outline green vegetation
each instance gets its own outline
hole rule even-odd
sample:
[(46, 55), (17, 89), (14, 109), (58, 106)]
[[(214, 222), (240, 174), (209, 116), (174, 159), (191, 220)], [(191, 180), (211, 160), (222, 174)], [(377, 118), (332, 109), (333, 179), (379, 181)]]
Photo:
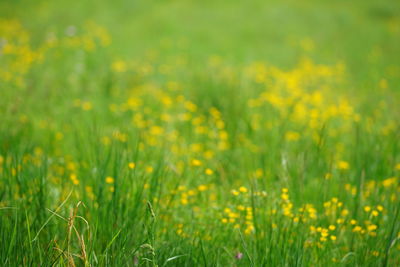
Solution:
[(215, 1), (126, 1), (32, 1), (19, 0), (0, 2), (0, 261), (2, 266), (339, 266), (400, 266), (400, 91), (400, 3), (393, 1)]

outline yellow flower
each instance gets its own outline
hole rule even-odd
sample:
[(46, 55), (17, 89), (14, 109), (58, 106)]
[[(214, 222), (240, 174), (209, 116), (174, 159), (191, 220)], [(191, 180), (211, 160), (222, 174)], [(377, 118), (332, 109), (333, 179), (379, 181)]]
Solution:
[(395, 177), (390, 177), (392, 178), (385, 179), (382, 183), (384, 187), (390, 187), (390, 186), (395, 184), (397, 178)]
[(92, 104), (90, 102), (86, 101), (82, 103), (82, 109), (86, 111), (91, 110), (92, 108)]
[(163, 134), (164, 130), (162, 127), (158, 126), (152, 126), (149, 131), (150, 133), (150, 134), (158, 136)]
[(239, 218), (239, 214), (234, 212), (231, 212), (227, 215), (231, 218)]
[(261, 178), (262, 177), (264, 172), (263, 173), (263, 169), (259, 168), (254, 172), (254, 176), (257, 178)]
[(111, 66), (112, 70), (116, 72), (125, 72), (127, 68), (125, 62), (121, 60), (116, 60), (118, 61), (114, 61)]
[(322, 229), (321, 234), (322, 237), (326, 237), (330, 234), (328, 234), (328, 230), (326, 229)]
[(212, 175), (213, 174), (213, 170), (212, 170), (208, 168), (205, 170), (205, 174), (210, 175)]
[(348, 170), (350, 167), (349, 163), (345, 161), (342, 160), (337, 163), (337, 168), (341, 170)]
[(247, 193), (248, 191), (248, 189), (246, 187), (242, 186), (239, 188), (239, 191), (243, 193)]
[(202, 164), (202, 162), (200, 160), (196, 159), (192, 159), (191, 164), (193, 166), (201, 166)]
[(226, 213), (230, 213), (231, 211), (231, 209), (229, 208), (225, 208), (224, 211)]
[(243, 205), (239, 205), (238, 204), (237, 209), (241, 211), (245, 210), (245, 207)]
[(285, 139), (288, 141), (296, 141), (300, 138), (300, 134), (296, 132), (292, 131), (289, 131), (285, 133)]
[(252, 225), (248, 225), (244, 232), (245, 232), (246, 236), (247, 235), (251, 234), (254, 230), (254, 226)]
[(105, 182), (109, 184), (115, 183), (114, 182), (114, 178), (109, 176), (105, 178)]
[(395, 166), (396, 171), (397, 170), (400, 170), (400, 163), (397, 163)]
[(70, 178), (74, 185), (78, 185), (79, 184), (79, 180), (77, 179), (77, 175), (73, 173), (70, 175)]
[(207, 190), (207, 186), (205, 185), (199, 185), (198, 188), (199, 191), (203, 191)]
[(134, 162), (130, 162), (128, 165), (128, 166), (130, 169), (134, 169), (135, 167), (136, 166)]
[(187, 198), (181, 198), (181, 204), (183, 205), (187, 205), (188, 203), (188, 202)]
[(240, 193), (236, 190), (232, 190), (231, 192), (233, 195), (238, 196)]
[(347, 216), (349, 213), (350, 212), (346, 209), (343, 209), (341, 213), (342, 216)]

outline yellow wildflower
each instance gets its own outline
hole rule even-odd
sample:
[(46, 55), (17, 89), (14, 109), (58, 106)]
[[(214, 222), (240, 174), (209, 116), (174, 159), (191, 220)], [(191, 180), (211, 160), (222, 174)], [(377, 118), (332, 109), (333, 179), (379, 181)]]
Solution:
[(242, 186), (239, 188), (239, 191), (243, 193), (247, 193), (248, 191), (248, 189), (246, 187)]
[(134, 162), (130, 162), (129, 161), (128, 166), (130, 169), (134, 169), (136, 165), (135, 164)]
[(300, 136), (300, 134), (296, 132), (292, 131), (289, 131), (285, 133), (285, 139), (288, 141), (295, 141), (299, 140)]
[(342, 160), (337, 163), (337, 168), (341, 170), (348, 170), (350, 167), (349, 163), (345, 161)]
[(191, 164), (193, 166), (201, 166), (202, 164), (202, 162), (200, 160), (196, 159), (192, 159)]
[(210, 175), (214, 174), (213, 173), (213, 170), (212, 170), (208, 168), (206, 169), (205, 170), (205, 174)]
[(203, 191), (207, 190), (207, 186), (205, 185), (199, 185), (198, 188), (199, 191)]
[(108, 175), (105, 179), (105, 182), (109, 184), (115, 183), (114, 182), (114, 178), (109, 176)]

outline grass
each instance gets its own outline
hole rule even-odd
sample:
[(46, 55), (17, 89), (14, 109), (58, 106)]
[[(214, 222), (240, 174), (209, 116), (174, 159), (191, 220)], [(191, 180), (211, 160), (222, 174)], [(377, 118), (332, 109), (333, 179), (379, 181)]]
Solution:
[(2, 266), (374, 266), (396, 266), (400, 264), (399, 184), (400, 166), (399, 141), (400, 5), (393, 1), (269, 1), (111, 1), (19, 1), (0, 2), (0, 217), (0, 260)]

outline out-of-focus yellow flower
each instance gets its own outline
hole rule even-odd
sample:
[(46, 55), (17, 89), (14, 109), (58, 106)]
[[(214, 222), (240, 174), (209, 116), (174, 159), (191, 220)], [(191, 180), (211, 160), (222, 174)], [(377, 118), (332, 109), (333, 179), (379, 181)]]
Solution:
[(212, 175), (213, 174), (213, 170), (212, 170), (208, 168), (205, 170), (205, 174), (210, 175)]
[(292, 131), (289, 131), (285, 133), (285, 139), (288, 141), (295, 141), (299, 140), (300, 136), (300, 134), (296, 132)]
[(145, 169), (146, 173), (150, 174), (150, 172), (151, 174), (154, 170), (152, 166), (147, 166)]
[(247, 193), (248, 191), (248, 189), (246, 187), (242, 186), (239, 188), (239, 191), (243, 193)]
[(111, 68), (114, 72), (120, 72), (118, 73), (125, 72), (127, 69), (127, 67), (125, 62), (121, 60), (117, 60), (112, 63)]
[(77, 179), (77, 175), (74, 173), (73, 172), (70, 176), (70, 178), (74, 185), (78, 185), (79, 184), (79, 180)]
[(199, 191), (203, 191), (207, 190), (207, 186), (205, 185), (199, 185), (198, 188)]
[(251, 234), (254, 230), (254, 226), (252, 225), (248, 225), (244, 232), (247, 236), (248, 235)]
[(349, 163), (346, 161), (340, 160), (337, 164), (337, 168), (340, 170), (348, 170), (350, 167)]
[(397, 163), (395, 166), (396, 171), (397, 170), (400, 170), (400, 163)]
[(88, 101), (84, 101), (83, 103), (82, 101), (82, 109), (86, 111), (91, 110), (93, 106), (92, 107), (92, 103)]
[(128, 166), (130, 169), (134, 169), (136, 165), (135, 164), (134, 162), (130, 162), (129, 161)]
[(231, 192), (234, 196), (238, 196), (240, 193), (240, 192), (236, 190), (232, 190)]
[(114, 182), (114, 178), (109, 176), (108, 175), (105, 179), (105, 182), (109, 184), (113, 184)]
[(384, 187), (389, 187), (395, 184), (396, 183), (396, 179), (398, 178), (395, 177), (390, 177), (392, 178), (385, 179), (382, 183)]
[(150, 134), (152, 135), (159, 136), (163, 134), (164, 133), (164, 129), (162, 127), (158, 126), (152, 126), (150, 129)]
[(186, 198), (181, 198), (181, 204), (183, 205), (187, 205), (188, 203), (188, 199)]
[(193, 166), (201, 166), (202, 164), (202, 162), (200, 160), (196, 159), (192, 159), (191, 164)]

